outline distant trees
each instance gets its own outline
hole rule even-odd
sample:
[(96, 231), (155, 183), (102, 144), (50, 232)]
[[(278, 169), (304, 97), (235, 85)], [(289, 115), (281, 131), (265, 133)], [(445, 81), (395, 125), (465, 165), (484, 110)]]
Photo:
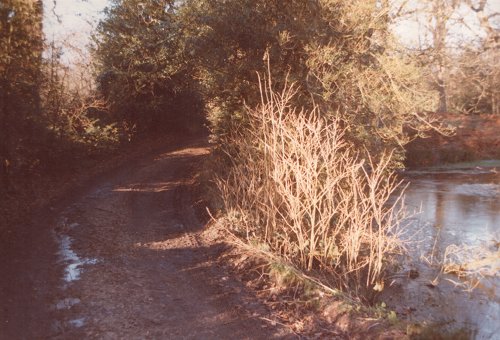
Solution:
[(108, 104), (100, 97), (95, 88), (94, 73), (95, 68), (92, 60), (84, 55), (80, 56), (82, 60), (74, 61), (72, 65), (65, 65), (61, 60), (63, 48), (68, 52), (75, 54), (79, 53), (78, 49), (73, 48), (65, 41), (51, 41), (46, 47), (45, 57), (42, 67), (44, 82), (41, 88), (42, 108), (42, 116), (41, 129), (38, 136), (41, 148), (39, 156), (44, 160), (45, 166), (49, 166), (64, 157), (66, 165), (77, 163), (78, 159), (104, 151), (108, 151), (118, 145), (119, 141), (126, 138), (118, 122), (109, 115)]
[(449, 69), (447, 77), (448, 84), (448, 98), (451, 112), (456, 112), (470, 114), (500, 114), (500, 49), (484, 49), (483, 46), (479, 48), (470, 47), (451, 59), (453, 62)]
[(486, 113), (499, 114), (500, 84), (500, 21), (500, 14), (491, 7), (492, 1), (482, 0), (423, 0), (416, 2), (395, 1), (401, 3), (408, 4), (409, 17), (402, 18), (399, 22), (419, 21), (422, 29), (418, 32), (420, 45), (411, 47), (420, 61), (423, 69), (428, 69), (429, 81), (439, 96), (439, 102), (435, 109), (437, 112)]
[(485, 113), (500, 114), (500, 12), (487, 11), (488, 0), (482, 0), (477, 1), (469, 0), (464, 0), (465, 4), (474, 12), (481, 28), (484, 33), (484, 38), (481, 39), (479, 47), (463, 51), (460, 56), (459, 65), (464, 65), (452, 77), (451, 81), (457, 84), (462, 84), (466, 86), (457, 86), (458, 92), (456, 96), (457, 110), (472, 113)]
[(450, 18), (457, 5), (457, 1), (451, 0), (432, 0), (430, 3), (430, 9), (432, 14), (429, 19), (431, 28), (431, 32), (433, 41), (433, 46), (431, 56), (436, 72), (433, 72), (434, 76), (434, 82), (439, 95), (439, 102), (436, 112), (443, 113), (448, 111), (448, 104), (445, 75), (447, 65), (446, 40), (448, 33), (448, 29), (447, 25)]
[[(86, 82), (92, 75), (83, 81), (74, 77), (70, 81), (69, 66), (62, 64), (60, 46), (56, 43), (46, 44), (43, 33), (43, 2), (39, 0), (5, 0), (0, 3), (0, 206), (19, 193), (28, 194), (35, 184), (41, 173), (54, 172), (62, 169), (69, 170), (75, 167), (82, 158), (116, 145), (118, 138), (118, 130), (113, 121), (105, 118), (106, 103), (96, 97), (91, 85), (92, 79), (82, 88), (82, 82)], [(86, 73), (91, 72), (91, 68), (87, 66)]]
[(43, 5), (41, 0), (4, 0), (0, 5), (0, 141), (0, 192), (8, 191), (10, 184), (10, 175), (12, 171), (30, 167), (28, 155), (31, 151), (34, 121), (40, 113), (41, 106), (40, 99), (41, 68), (43, 45), (42, 23), (43, 11)]

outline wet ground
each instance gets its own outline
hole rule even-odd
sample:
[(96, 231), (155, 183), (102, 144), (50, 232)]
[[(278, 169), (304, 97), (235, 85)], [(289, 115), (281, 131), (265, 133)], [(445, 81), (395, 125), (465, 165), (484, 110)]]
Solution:
[[(241, 283), (228, 275), (215, 261), (224, 248), (222, 244), (205, 242), (203, 225), (196, 216), (194, 206), (197, 196), (193, 193), (194, 177), (208, 151), (203, 142), (193, 142), (183, 147), (132, 160), (129, 165), (72, 197), (49, 214), (54, 217), (38, 221), (25, 229), (37, 234), (28, 238), (26, 255), (22, 253), (23, 245), (13, 245), (9, 252), (18, 254), (19, 266), (8, 266), (13, 280), (9, 283), (2, 277), (2, 309), (0, 331), (0, 339), (30, 339), (39, 338), (62, 339), (155, 339), (186, 338), (209, 339), (262, 339), (291, 337), (286, 329), (267, 320), (273, 319), (268, 309)], [(37, 240), (42, 243), (35, 247)]]
[[(471, 339), (500, 339), (500, 253), (499, 249), (500, 233), (500, 161), (484, 161), (438, 168), (418, 169), (405, 172), (402, 176), (409, 185), (406, 194), (406, 207), (415, 214), (406, 221), (407, 236), (412, 238), (412, 242), (408, 249), (408, 258), (402, 260), (400, 274), (396, 274), (392, 281), (392, 285), (380, 299), (385, 302), (401, 316), (421, 326), (434, 328), (438, 331), (453, 332), (459, 331)], [(445, 259), (454, 260), (462, 270), (469, 270), (469, 274), (462, 277), (451, 273), (446, 274), (442, 263), (448, 263)], [(481, 264), (472, 270), (472, 264)]]
[[(197, 196), (193, 192), (194, 176), (208, 151), (200, 142), (134, 159), (108, 176), (95, 179), (92, 184), (69, 195), (60, 203), (34, 215), (29, 225), (7, 231), (2, 237), (0, 272), (0, 339), (71, 339), (80, 338), (101, 339), (228, 338), (293, 338), (288, 329), (273, 321), (273, 313), (255, 297), (254, 293), (220, 267), (217, 261), (224, 245), (207, 241), (204, 225), (197, 219), (193, 206)], [(408, 208), (421, 211), (407, 220), (409, 233), (419, 242), (414, 243), (381, 299), (402, 318), (421, 327), (435, 328), (437, 332), (460, 330), (462, 335), (478, 339), (497, 339), (500, 332), (500, 277), (495, 263), (488, 263), (490, 271), (471, 292), (467, 279), (441, 272), (439, 265), (449, 245), (458, 244), (498, 251), (500, 236), (500, 174), (500, 162), (485, 162), (461, 166), (407, 171), (403, 176), (411, 184), (407, 192)]]

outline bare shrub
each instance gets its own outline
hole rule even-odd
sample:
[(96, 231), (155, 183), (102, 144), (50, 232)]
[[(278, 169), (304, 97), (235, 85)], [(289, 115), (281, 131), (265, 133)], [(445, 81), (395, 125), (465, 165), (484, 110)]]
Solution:
[(307, 271), (321, 270), (334, 275), (339, 288), (355, 289), (374, 286), (380, 289), (385, 267), (390, 257), (400, 249), (399, 222), (402, 216), (401, 197), (389, 205), (388, 200), (400, 185), (388, 168), (391, 155), (386, 155), (376, 164), (371, 160), (363, 161), (356, 150), (344, 140), (344, 130), (341, 121), (335, 120), (328, 123), (317, 111), (311, 112), (298, 111), (289, 104), (296, 93), (293, 85), (286, 85), (281, 93), (274, 92), (269, 81), (261, 85), (262, 104), (254, 109), (247, 108), (247, 124), (233, 128), (234, 133), (222, 144), (232, 163), (229, 173), (218, 178), (217, 183), (227, 211), (237, 212), (238, 222), (248, 241), (255, 238), (268, 244), (272, 251), (281, 255), (288, 261)]
[[(109, 104), (97, 93), (92, 73), (94, 67), (85, 51), (70, 44), (68, 40), (52, 41), (47, 52), (47, 57), (42, 70), (45, 76), (45, 84), (40, 88), (43, 113), (43, 123), (49, 135), (46, 142), (52, 150), (52, 154), (63, 153), (74, 153), (78, 149), (88, 154), (93, 154), (113, 150), (125, 136), (125, 127), (116, 123), (110, 113)], [(71, 65), (66, 65), (61, 59), (63, 49), (70, 51), (74, 59)]]

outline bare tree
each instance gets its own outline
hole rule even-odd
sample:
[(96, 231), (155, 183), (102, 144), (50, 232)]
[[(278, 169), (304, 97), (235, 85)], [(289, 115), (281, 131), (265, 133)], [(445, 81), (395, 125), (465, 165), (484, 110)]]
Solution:
[(446, 39), (447, 33), (448, 33), (447, 24), (455, 5), (453, 1), (452, 3), (441, 0), (432, 0), (432, 11), (433, 15), (428, 18), (435, 23), (430, 25), (433, 39), (433, 58), (437, 71), (434, 78), (437, 86), (437, 90), (439, 94), (439, 101), (437, 111), (441, 113), (448, 111), (447, 102), (447, 95), (446, 90), (445, 75), (447, 64)]
[(486, 13), (487, 0), (481, 0), (476, 3), (472, 0), (465, 0), (466, 4), (475, 12), (480, 25), (483, 30), (486, 34), (486, 36), (483, 42), (483, 53), (486, 54), (485, 59), (492, 66), (490, 72), (485, 80), (488, 84), (489, 90), (487, 94), (490, 98), (491, 102), (491, 110), (493, 114), (500, 114), (500, 90), (498, 86), (500, 83), (500, 67), (498, 66), (500, 63), (500, 28), (495, 28), (492, 22), (493, 19), (500, 16), (499, 12)]
[(486, 13), (487, 0), (481, 0), (477, 3), (471, 0), (464, 0), (467, 5), (475, 12), (478, 19), (480, 25), (486, 34), (486, 38), (484, 42), (485, 49), (496, 49), (500, 48), (500, 30), (494, 27), (491, 21), (496, 17), (500, 16), (500, 12)]
[(499, 54), (500, 34), (498, 18), (500, 13), (492, 11), (491, 1), (483, 0), (424, 0), (409, 2), (401, 0), (392, 0), (393, 9), (401, 6), (407, 6), (404, 12), (407, 15), (396, 18), (396, 22), (403, 23), (407, 20), (423, 24), (424, 30), (418, 32), (418, 41), (417, 54), (420, 55), (422, 64), (430, 71), (429, 78), (438, 95), (439, 101), (435, 111), (442, 112), (449, 111), (495, 113), (499, 113), (499, 86), (500, 82), (499, 61)]

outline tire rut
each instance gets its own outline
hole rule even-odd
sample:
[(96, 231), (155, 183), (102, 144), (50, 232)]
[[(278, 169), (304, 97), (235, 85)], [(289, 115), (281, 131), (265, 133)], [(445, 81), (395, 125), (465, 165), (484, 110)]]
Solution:
[(252, 339), (293, 338), (284, 328), (264, 322), (262, 318), (269, 318), (269, 312), (241, 283), (230, 277), (213, 261), (221, 251), (221, 245), (202, 242), (201, 233), (204, 226), (196, 217), (193, 206), (194, 197), (191, 189), (194, 176), (208, 150), (203, 142), (196, 142), (171, 152), (160, 154), (152, 161), (139, 164), (111, 181), (99, 185), (64, 211), (60, 216), (70, 228), (61, 228), (60, 233), (72, 238), (72, 249), (81, 258), (97, 260), (83, 265), (80, 279), (64, 284), (54, 305), (55, 318), (51, 338), (60, 339), (88, 338), (93, 339), (165, 339), (171, 338), (202, 339)]

